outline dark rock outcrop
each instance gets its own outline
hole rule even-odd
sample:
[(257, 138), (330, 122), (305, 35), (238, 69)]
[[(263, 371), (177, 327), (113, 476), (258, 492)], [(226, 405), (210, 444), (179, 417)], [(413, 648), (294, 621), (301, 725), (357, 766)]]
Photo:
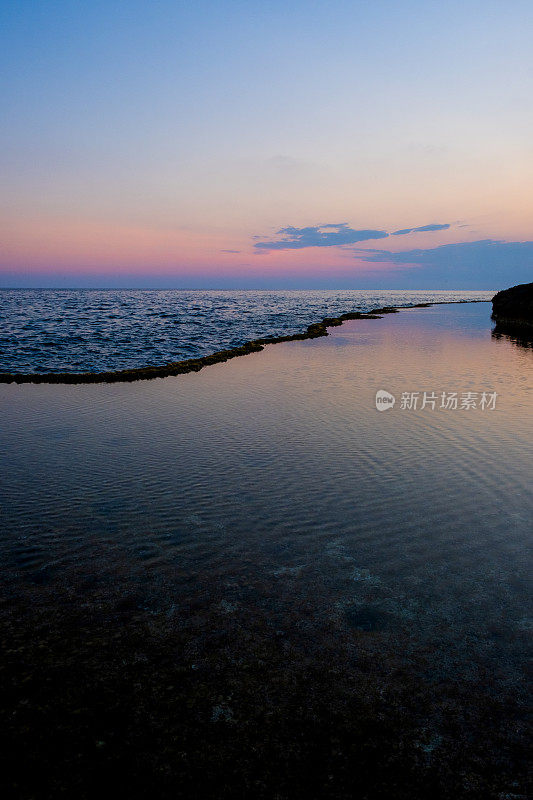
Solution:
[(533, 283), (518, 285), (499, 292), (492, 298), (493, 310), (492, 317), (497, 321), (498, 325), (513, 326), (529, 326), (533, 327)]

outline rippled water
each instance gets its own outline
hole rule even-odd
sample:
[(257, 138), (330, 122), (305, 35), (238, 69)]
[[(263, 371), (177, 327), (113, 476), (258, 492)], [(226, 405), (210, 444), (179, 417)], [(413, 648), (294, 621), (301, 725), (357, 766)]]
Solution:
[[(302, 591), (315, 574), (323, 574), (334, 593), (320, 613), (335, 615), (347, 603), (372, 602), (407, 632), (416, 619), (415, 641), (422, 630), (430, 635), (438, 619), (452, 626), (443, 636), (461, 650), (465, 643), (456, 636), (456, 625), (487, 651), (486, 627), (497, 623), (514, 632), (509, 647), (524, 621), (525, 554), (532, 523), (532, 351), (491, 336), (490, 307), (482, 304), (407, 310), (381, 320), (346, 323), (323, 340), (267, 346), (265, 352), (189, 375), (145, 385), (78, 387), (1, 387), (4, 462), (2, 562), (19, 567), (21, 576), (52, 583), (70, 572), (118, 569), (153, 575), (179, 565), (182, 571), (239, 569), (251, 583), (260, 576), (295, 575)], [(497, 391), (496, 411), (399, 410), (400, 395), (411, 391)], [(373, 394), (382, 387), (399, 398), (394, 410), (378, 414)]]
[[(145, 762), (158, 765), (149, 779), (157, 785), (171, 768), (203, 787), (209, 771), (248, 796), (239, 781), (267, 760), (273, 771), (258, 796), (275, 797), (279, 788), (274, 775), (300, 775), (298, 764), (306, 764), (318, 797), (351, 797), (362, 779), (371, 796), (491, 798), (526, 796), (521, 757), (527, 699), (525, 677), (532, 621), (530, 597), (533, 427), (533, 351), (506, 337), (492, 335), (489, 304), (466, 304), (406, 310), (379, 320), (347, 322), (323, 339), (267, 346), (262, 352), (176, 378), (126, 385), (0, 387), (3, 422), (0, 441), (4, 470), (0, 559), (6, 603), (0, 610), (10, 641), (19, 704), (7, 721), (27, 720), (24, 732), (43, 724), (40, 710), (46, 696), (70, 739), (49, 763), (61, 762), (71, 746), (74, 773), (86, 749), (92, 774), (91, 740), (112, 741), (120, 721), (84, 713), (86, 680), (119, 709), (135, 706)], [(402, 392), (497, 392), (495, 410), (400, 409)], [(393, 409), (379, 413), (373, 401), (379, 388), (399, 398)], [(33, 689), (35, 669), (56, 680), (60, 689)], [(239, 777), (228, 777), (227, 759), (240, 758)], [(184, 751), (205, 767), (192, 776)], [(376, 770), (364, 760), (378, 747)], [(382, 788), (392, 775), (402, 789)], [(300, 796), (295, 788), (278, 792), (280, 797)], [(121, 699), (127, 683), (141, 688)], [(442, 790), (429, 794), (432, 774)], [(35, 717), (27, 708), (37, 691)], [(362, 725), (366, 745), (355, 745)], [(316, 753), (308, 743), (322, 736)], [(69, 667), (56, 678), (62, 658)], [(371, 720), (359, 716), (367, 703)], [(342, 748), (335, 736), (347, 730)], [(136, 631), (142, 644), (130, 644)]]
[(255, 338), (301, 332), (310, 324), (327, 316), (355, 310), (365, 311), (382, 305), (402, 305), (434, 300), (490, 299), (494, 292), (376, 291), (241, 291), (39, 290), (0, 290), (0, 372), (74, 372), (114, 370), (163, 364), (168, 362), (207, 355), (217, 350), (235, 347)]

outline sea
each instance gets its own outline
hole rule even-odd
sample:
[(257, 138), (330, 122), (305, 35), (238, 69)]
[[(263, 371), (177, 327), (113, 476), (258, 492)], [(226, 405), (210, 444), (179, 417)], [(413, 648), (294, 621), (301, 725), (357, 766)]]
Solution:
[[(408, 309), (331, 328), (327, 337), (287, 342), (186, 375), (131, 383), (0, 385), (0, 581), (1, 686), (0, 727), (5, 732), (0, 775), (20, 798), (95, 797), (113, 785), (117, 797), (367, 798), (493, 800), (530, 797), (527, 783), (528, 727), (528, 669), (533, 618), (531, 594), (533, 348), (493, 327), (490, 303), (459, 303)], [(435, 299), (465, 299), (466, 293), (358, 293), (6, 292), (41, 342), (56, 342), (62, 325), (92, 342), (36, 347), (36, 359), (16, 362), (20, 369), (68, 366), (95, 368), (203, 352), (258, 334), (292, 330), (334, 311)], [(377, 409), (376, 396), (386, 391), (396, 402)], [(151, 340), (143, 325), (166, 340), (165, 349)]]
[(422, 302), (454, 302), (463, 300), (490, 300), (495, 291), (332, 290), (244, 291), (36, 289), (0, 289), (0, 373), (94, 372), (156, 366), (175, 361), (208, 355), (218, 350), (236, 347), (254, 338), (292, 334), (304, 331), (308, 325), (324, 318), (351, 311), (365, 311), (385, 305), (411, 305)]

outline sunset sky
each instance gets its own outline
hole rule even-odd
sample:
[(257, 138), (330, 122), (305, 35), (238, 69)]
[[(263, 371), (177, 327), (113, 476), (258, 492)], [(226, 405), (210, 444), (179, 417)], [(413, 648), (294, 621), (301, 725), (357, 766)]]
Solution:
[(3, 4), (0, 13), (2, 76), (0, 286), (244, 288), (499, 288), (533, 279), (533, 1), (453, 0), (241, 1), (21, 0)]

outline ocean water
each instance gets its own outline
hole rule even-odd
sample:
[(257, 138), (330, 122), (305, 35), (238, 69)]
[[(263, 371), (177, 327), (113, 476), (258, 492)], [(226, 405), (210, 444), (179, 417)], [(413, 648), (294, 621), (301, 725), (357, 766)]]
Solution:
[(365, 291), (359, 290), (285, 291), (77, 290), (0, 290), (0, 372), (23, 373), (102, 371), (161, 365), (173, 361), (204, 356), (219, 350), (235, 347), (255, 338), (286, 335), (304, 331), (308, 325), (325, 317), (355, 310), (366, 311), (382, 305), (407, 305), (427, 301), (490, 299), (495, 292), (479, 291)]
[[(191, 374), (151, 382), (84, 386), (0, 385), (2, 493), (0, 634), (9, 647), (2, 667), (7, 693), (5, 724), (9, 746), (28, 754), (33, 768), (16, 776), (29, 796), (79, 779), (82, 788), (118, 772), (130, 793), (139, 787), (166, 798), (178, 785), (186, 796), (301, 797), (331, 797), (364, 796), (484, 800), (528, 796), (525, 775), (527, 669), (532, 623), (530, 596), (533, 426), (533, 350), (492, 330), (488, 303), (408, 309), (379, 320), (352, 321), (331, 330), (329, 337), (268, 346), (261, 352)], [(440, 409), (441, 392), (475, 393), (476, 408)], [(401, 409), (402, 393), (436, 393), (437, 407)], [(394, 408), (378, 413), (374, 395), (382, 388), (398, 398)], [(483, 391), (497, 394), (494, 410), (479, 407)]]

